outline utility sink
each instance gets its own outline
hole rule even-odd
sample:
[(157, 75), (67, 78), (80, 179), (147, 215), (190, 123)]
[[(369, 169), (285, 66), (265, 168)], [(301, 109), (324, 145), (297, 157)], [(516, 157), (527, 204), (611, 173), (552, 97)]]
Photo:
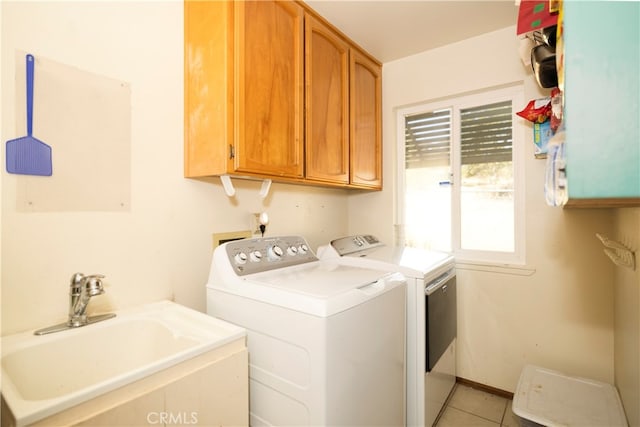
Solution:
[(196, 356), (224, 345), (246, 335), (246, 331), (239, 327), (169, 301), (164, 301), (117, 312), (117, 316), (103, 322), (38, 337), (31, 331), (2, 337), (2, 397), (11, 410), (18, 425), (26, 425)]

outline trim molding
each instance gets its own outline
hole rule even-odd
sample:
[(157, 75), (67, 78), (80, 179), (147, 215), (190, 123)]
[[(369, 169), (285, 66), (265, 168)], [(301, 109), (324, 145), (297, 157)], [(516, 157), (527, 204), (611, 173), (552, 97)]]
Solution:
[(456, 383), (464, 385), (492, 394), (509, 399), (513, 399), (514, 393), (506, 391), (501, 389), (486, 385), (473, 381), (459, 377), (456, 377)]

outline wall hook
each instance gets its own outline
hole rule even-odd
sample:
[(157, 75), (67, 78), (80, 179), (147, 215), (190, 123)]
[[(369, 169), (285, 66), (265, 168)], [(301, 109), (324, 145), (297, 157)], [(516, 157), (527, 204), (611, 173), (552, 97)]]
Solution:
[(259, 193), (261, 198), (264, 199), (266, 198), (269, 192), (272, 182), (270, 179), (266, 179), (262, 181), (262, 184), (261, 189)]
[(220, 178), (225, 192), (228, 197), (232, 197), (234, 196), (236, 191), (231, 181), (231, 179), (229, 175), (221, 175)]
[(636, 262), (635, 261), (635, 253), (620, 242), (614, 241), (596, 232), (596, 237), (600, 240), (605, 247), (604, 252), (611, 260), (615, 265), (626, 267), (635, 271)]
[[(232, 197), (235, 195), (236, 191), (229, 175), (220, 175), (220, 177), (225, 193), (228, 197)], [(262, 199), (265, 199), (268, 195), (272, 183), (271, 179), (262, 179), (262, 185), (259, 194)]]

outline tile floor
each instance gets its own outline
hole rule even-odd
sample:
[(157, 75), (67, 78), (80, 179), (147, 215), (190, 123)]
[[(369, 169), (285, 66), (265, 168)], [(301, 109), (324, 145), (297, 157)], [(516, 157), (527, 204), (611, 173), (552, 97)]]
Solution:
[(519, 427), (518, 422), (511, 409), (511, 400), (457, 383), (437, 421), (435, 427), (495, 427), (499, 426), (510, 427)]

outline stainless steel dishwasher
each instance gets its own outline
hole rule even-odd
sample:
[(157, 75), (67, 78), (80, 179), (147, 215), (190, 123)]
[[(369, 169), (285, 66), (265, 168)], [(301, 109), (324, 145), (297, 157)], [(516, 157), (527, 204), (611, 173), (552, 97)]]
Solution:
[(432, 370), (440, 358), (456, 337), (457, 325), (456, 282), (456, 273), (455, 268), (451, 268), (444, 273), (425, 285), (425, 326), (426, 336), (425, 340), (426, 344), (426, 364), (425, 369), (427, 373)]

